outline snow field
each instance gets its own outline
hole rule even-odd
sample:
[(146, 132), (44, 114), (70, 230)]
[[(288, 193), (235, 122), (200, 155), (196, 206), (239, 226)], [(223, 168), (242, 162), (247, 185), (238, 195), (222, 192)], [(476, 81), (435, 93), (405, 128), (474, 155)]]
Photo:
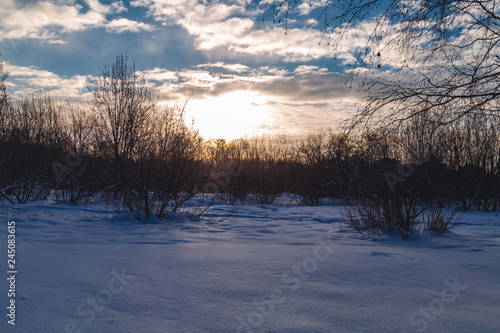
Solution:
[[(16, 222), (18, 272), (16, 326), (8, 325), (6, 315), (0, 325), (0, 332), (328, 332), (497, 332), (500, 325), (500, 218), (494, 213), (475, 213), (462, 217), (469, 223), (442, 238), (427, 234), (406, 241), (385, 236), (361, 237), (348, 228), (341, 228), (341, 206), (304, 207), (288, 204), (257, 206), (239, 206), (227, 217), (234, 207), (218, 204), (212, 207), (203, 219), (189, 219), (177, 214), (164, 223), (152, 220), (142, 224), (128, 216), (116, 216), (112, 210), (100, 202), (84, 206), (72, 206), (43, 202), (24, 205), (0, 204), (0, 217), (4, 226), (1, 231), (0, 246), (6, 250), (8, 220)], [(2, 304), (7, 305), (8, 280), (1, 283)], [(6, 272), (7, 254), (0, 267)]]

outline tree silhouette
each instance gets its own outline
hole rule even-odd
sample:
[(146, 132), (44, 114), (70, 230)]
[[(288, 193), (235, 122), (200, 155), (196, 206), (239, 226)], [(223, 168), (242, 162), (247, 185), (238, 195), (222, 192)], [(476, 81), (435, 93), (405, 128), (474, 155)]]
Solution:
[(8, 76), (8, 74), (4, 69), (4, 65), (2, 61), (0, 61), (0, 133), (2, 129), (4, 129), (6, 115), (5, 115), (8, 105), (8, 96), (5, 82)]
[(146, 79), (140, 76), (136, 71), (134, 62), (128, 60), (127, 55), (119, 54), (111, 67), (105, 67), (101, 75), (89, 87), (92, 97), (91, 109), (96, 121), (94, 134), (97, 149), (112, 163), (117, 184), (124, 185), (124, 161), (133, 159), (144, 140), (145, 130), (149, 116), (153, 111), (158, 99), (155, 93), (149, 86)]
[[(343, 39), (367, 27), (371, 29), (365, 45), (357, 50), (353, 73), (353, 78), (359, 75), (365, 76), (359, 89), (367, 93), (364, 105), (354, 120), (353, 125), (369, 126), (373, 125), (384, 126), (398, 124), (418, 115), (423, 115), (435, 125), (447, 124), (471, 115), (480, 115), (490, 119), (500, 117), (500, 7), (495, 0), (391, 0), (387, 1), (371, 0), (341, 0), (319, 1), (309, 0), (310, 6), (321, 6), (320, 15), (315, 17), (322, 25), (334, 49), (338, 50)], [(279, 21), (287, 21), (296, 4), (293, 0), (272, 1), (273, 15)]]

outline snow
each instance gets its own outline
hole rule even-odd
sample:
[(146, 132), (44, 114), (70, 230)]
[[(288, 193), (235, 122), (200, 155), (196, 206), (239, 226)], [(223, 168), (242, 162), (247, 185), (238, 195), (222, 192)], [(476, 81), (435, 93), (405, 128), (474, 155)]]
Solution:
[(341, 227), (341, 207), (329, 205), (313, 207), (301, 206), (282, 197), (277, 205), (250, 205), (233, 207), (218, 203), (212, 207), (202, 219), (188, 218), (173, 213), (164, 224), (159, 221), (139, 222), (128, 216), (118, 216), (102, 202), (81, 206), (70, 206), (47, 201), (22, 205), (0, 204), (0, 217), (4, 226), (0, 231), (0, 246), (5, 254), (0, 260), (2, 270), (7, 276), (7, 221), (16, 221), (16, 326), (7, 324), (8, 282), (5, 278), (0, 285), (0, 294), (5, 313), (0, 324), (0, 332), (315, 332), (498, 332), (500, 325), (500, 218), (497, 213), (475, 213), (461, 217), (468, 223), (443, 237), (425, 234), (405, 240), (383, 236), (359, 236), (351, 228)]

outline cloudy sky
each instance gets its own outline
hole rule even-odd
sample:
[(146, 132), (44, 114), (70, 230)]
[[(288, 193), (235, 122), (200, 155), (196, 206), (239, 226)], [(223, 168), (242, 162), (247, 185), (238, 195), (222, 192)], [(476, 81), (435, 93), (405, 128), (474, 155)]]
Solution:
[(321, 10), (321, 0), (312, 6), (306, 1), (297, 3), (290, 14), (287, 31), (283, 22), (273, 22), (271, 9), (265, 12), (262, 2), (247, 0), (51, 0), (42, 1), (20, 0), (0, 0), (0, 52), (8, 72), (10, 89), (18, 95), (31, 89), (49, 91), (53, 97), (84, 99), (89, 81), (100, 74), (106, 64), (111, 64), (118, 53), (126, 53), (157, 88), (163, 103), (171, 103), (186, 94), (194, 94), (188, 106), (190, 116), (205, 137), (232, 139), (243, 135), (272, 134), (302, 135), (319, 129), (334, 129), (349, 113), (356, 109), (357, 93), (344, 84), (350, 78), (346, 73), (348, 64), (353, 62), (353, 53), (363, 40), (363, 28), (341, 42), (338, 51), (334, 52), (321, 31), (322, 26), (315, 21)]

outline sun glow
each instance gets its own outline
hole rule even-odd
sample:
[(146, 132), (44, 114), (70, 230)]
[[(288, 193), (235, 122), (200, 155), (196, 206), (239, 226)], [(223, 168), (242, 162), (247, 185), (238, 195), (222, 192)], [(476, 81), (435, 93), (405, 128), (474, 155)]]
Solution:
[(214, 97), (209, 97), (205, 99), (193, 100), (189, 103), (190, 112), (198, 129), (203, 137), (209, 139), (223, 139), (230, 140), (246, 136), (252, 136), (272, 133), (272, 108), (267, 105), (265, 99), (252, 92), (242, 91), (237, 91)]

